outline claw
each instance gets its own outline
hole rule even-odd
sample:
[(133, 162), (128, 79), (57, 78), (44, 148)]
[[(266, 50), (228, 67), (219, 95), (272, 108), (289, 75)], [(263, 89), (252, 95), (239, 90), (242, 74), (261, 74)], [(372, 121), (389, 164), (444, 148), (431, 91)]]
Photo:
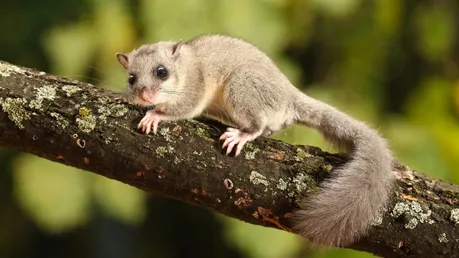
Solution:
[(243, 139), (243, 140), (240, 141), (237, 146), (235, 156), (238, 156), (241, 152), (244, 146), (247, 141)]
[(157, 132), (158, 125), (159, 121), (157, 120), (156, 119), (153, 123), (153, 133), (156, 134)]
[(222, 147), (222, 149), (226, 148), (231, 141), (230, 141), (227, 139), (226, 139), (223, 144)]
[(145, 133), (148, 134), (150, 133), (151, 129), (151, 125), (149, 122), (145, 127)]
[(222, 148), (226, 148), (230, 143), (234, 141), (234, 137), (230, 136), (226, 138), (222, 146)]
[(237, 137), (236, 139), (232, 139), (229, 141), (226, 153), (227, 156), (233, 149), (234, 145), (235, 145), (239, 143), (239, 139)]

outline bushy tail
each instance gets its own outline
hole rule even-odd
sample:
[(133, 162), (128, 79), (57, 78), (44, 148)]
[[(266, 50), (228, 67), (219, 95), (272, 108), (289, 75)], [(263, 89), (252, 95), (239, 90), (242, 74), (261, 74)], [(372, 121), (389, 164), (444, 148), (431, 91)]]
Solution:
[(300, 102), (302, 105), (297, 107), (299, 115), (298, 121), (303, 124), (317, 129), (333, 144), (340, 148), (350, 152), (350, 160), (342, 166), (332, 171), (331, 177), (321, 187), (318, 193), (309, 198), (300, 201), (301, 210), (295, 212), (293, 218), (294, 231), (310, 240), (314, 244), (334, 246), (346, 246), (357, 240), (369, 227), (381, 213), (382, 209), (388, 201), (393, 182), (393, 176), (391, 171), (392, 156), (385, 140), (381, 138), (375, 130), (328, 105), (302, 94)]

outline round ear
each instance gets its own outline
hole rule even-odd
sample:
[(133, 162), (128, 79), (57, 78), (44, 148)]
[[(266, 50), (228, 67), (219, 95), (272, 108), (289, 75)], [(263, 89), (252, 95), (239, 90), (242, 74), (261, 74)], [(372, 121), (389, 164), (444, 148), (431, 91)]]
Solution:
[(116, 56), (120, 64), (126, 69), (128, 69), (129, 62), (128, 57), (126, 54), (118, 53), (117, 52)]
[(182, 44), (182, 40), (180, 40), (175, 44), (173, 45), (172, 50), (172, 55), (174, 58), (178, 57), (180, 53), (180, 49), (183, 43)]

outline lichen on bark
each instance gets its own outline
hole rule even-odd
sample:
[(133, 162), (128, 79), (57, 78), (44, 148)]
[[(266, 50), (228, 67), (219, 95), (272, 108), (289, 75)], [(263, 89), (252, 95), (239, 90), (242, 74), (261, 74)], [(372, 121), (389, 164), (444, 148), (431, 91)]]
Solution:
[[(293, 211), (299, 208), (298, 200), (314, 194), (322, 182), (333, 175), (333, 168), (342, 165), (347, 158), (342, 155), (326, 153), (316, 147), (291, 145), (278, 141), (261, 137), (248, 145), (238, 157), (226, 156), (218, 139), (225, 127), (213, 121), (182, 121), (161, 123), (158, 134), (143, 135), (135, 127), (145, 111), (126, 102), (121, 95), (101, 89), (91, 85), (0, 62), (0, 145), (93, 172), (112, 179), (120, 181), (146, 191), (210, 209), (250, 223), (291, 231), (290, 217)], [(349, 247), (386, 257), (459, 257), (459, 197), (459, 187), (427, 176), (398, 163), (393, 163), (393, 170), (397, 180), (391, 199), (384, 214), (374, 222), (367, 235)]]

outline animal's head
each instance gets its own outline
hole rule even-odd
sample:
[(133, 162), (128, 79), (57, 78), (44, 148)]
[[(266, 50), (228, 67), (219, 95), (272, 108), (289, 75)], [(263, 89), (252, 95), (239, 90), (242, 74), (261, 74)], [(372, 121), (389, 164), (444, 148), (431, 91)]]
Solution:
[(160, 42), (149, 45), (144, 45), (137, 49), (127, 54), (119, 53), (116, 54), (118, 61), (127, 71), (127, 83), (129, 88), (133, 94), (133, 101), (137, 104), (147, 106), (162, 104), (174, 101), (178, 91), (178, 84), (179, 62), (182, 45), (181, 41), (177, 42)]

